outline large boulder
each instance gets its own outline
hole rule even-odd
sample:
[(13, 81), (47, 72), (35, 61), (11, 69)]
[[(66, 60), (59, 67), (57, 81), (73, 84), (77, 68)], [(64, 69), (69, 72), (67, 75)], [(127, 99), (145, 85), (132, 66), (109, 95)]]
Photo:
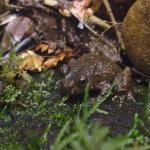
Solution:
[(125, 18), (123, 23), (123, 27), (122, 32), (125, 45), (126, 45), (127, 53), (134, 67), (141, 72), (145, 74), (150, 75), (150, 0), (137, 0), (129, 10)]

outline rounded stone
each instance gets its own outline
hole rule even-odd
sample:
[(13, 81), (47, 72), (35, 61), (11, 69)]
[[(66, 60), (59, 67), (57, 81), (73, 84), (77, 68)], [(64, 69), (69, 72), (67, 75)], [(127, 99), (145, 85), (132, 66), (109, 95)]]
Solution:
[(145, 74), (150, 75), (150, 0), (137, 0), (129, 10), (124, 20), (123, 25), (122, 32), (124, 41), (127, 51), (127, 53), (134, 67), (139, 71)]

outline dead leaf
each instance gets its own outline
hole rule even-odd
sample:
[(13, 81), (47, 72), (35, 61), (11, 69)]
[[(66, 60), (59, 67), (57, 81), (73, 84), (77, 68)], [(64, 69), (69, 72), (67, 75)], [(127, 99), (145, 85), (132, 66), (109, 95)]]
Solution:
[(77, 54), (74, 53), (74, 50), (68, 47), (66, 49), (65, 47), (64, 54), (65, 52), (65, 57), (71, 57)]
[(65, 53), (60, 53), (60, 54), (53, 56), (52, 57), (47, 59), (43, 64), (44, 69), (45, 68), (49, 68), (57, 66), (57, 64), (65, 58)]
[(44, 59), (42, 56), (36, 54), (32, 51), (29, 50), (25, 52), (20, 54), (19, 57), (22, 58), (22, 62), (20, 68), (20, 69), (34, 71), (42, 71), (42, 66)]
[(63, 61), (65, 57), (71, 57), (75, 54), (73, 54), (73, 49), (72, 49), (68, 47), (66, 48), (64, 48), (66, 49), (62, 52), (47, 59), (43, 64), (44, 68), (49, 68), (57, 66), (59, 62)]
[(73, 49), (72, 49), (68, 47), (66, 47), (63, 52), (61, 52), (58, 54), (53, 55), (49, 56), (45, 56), (49, 58), (47, 59), (45, 59), (44, 56), (39, 55), (34, 52), (30, 50), (29, 50), (25, 52), (20, 54), (19, 56), (22, 60), (20, 67), (21, 70), (38, 71), (42, 71), (42, 69), (47, 68), (51, 68), (57, 66), (59, 62), (63, 61), (66, 58), (74, 56)]
[(49, 45), (44, 43), (40, 43), (42, 44), (38, 44), (35, 48), (35, 51), (40, 51), (42, 53), (47, 51), (48, 54), (52, 54), (55, 50), (56, 49), (49, 48)]

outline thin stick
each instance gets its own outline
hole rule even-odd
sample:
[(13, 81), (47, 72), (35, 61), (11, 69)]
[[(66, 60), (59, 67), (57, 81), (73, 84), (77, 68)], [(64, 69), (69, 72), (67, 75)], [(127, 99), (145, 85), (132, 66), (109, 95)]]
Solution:
[(124, 67), (128, 67), (135, 73), (145, 78), (150, 79), (150, 76), (142, 73), (142, 72), (139, 71), (134, 68), (129, 66), (122, 63), (119, 64), (122, 65)]
[(101, 36), (105, 36), (103, 35), (112, 28), (118, 24), (114, 24), (109, 26), (111, 27), (105, 30), (101, 33)]
[(9, 8), (13, 8), (17, 10), (24, 8), (22, 6), (18, 6), (14, 4), (10, 4), (10, 2), (9, 4), (10, 0), (5, 0), (5, 5)]
[(116, 53), (117, 51), (117, 50), (115, 46), (111, 43), (105, 39), (101, 36), (95, 31), (85, 22), (83, 21), (85, 20), (81, 20), (79, 16), (76, 15), (78, 14), (74, 14), (74, 13), (71, 8), (70, 11), (74, 17), (76, 17), (79, 21), (79, 22), (83, 23), (85, 27), (89, 30), (100, 39), (101, 39), (101, 41), (105, 43), (111, 47)]
[(99, 18), (93, 15), (92, 16), (88, 18), (88, 21), (92, 23), (96, 24), (101, 27), (107, 30), (108, 29), (111, 27), (106, 21)]
[[(116, 21), (111, 8), (109, 3), (108, 0), (103, 0), (103, 2), (109, 15), (111, 20), (113, 24), (116, 24)], [(117, 37), (119, 42), (122, 49), (125, 49), (125, 45), (124, 45), (121, 33), (119, 30), (118, 26), (114, 26), (114, 27), (116, 34)]]
[(83, 23), (86, 28), (88, 29), (96, 36), (103, 42), (109, 46), (116, 52), (117, 52), (117, 50), (115, 46), (103, 37), (101, 36), (88, 25), (89, 24)]
[(9, 10), (8, 12), (7, 12), (4, 14), (0, 15), (0, 26), (2, 26), (8, 23), (13, 20), (17, 17), (17, 14), (10, 14)]

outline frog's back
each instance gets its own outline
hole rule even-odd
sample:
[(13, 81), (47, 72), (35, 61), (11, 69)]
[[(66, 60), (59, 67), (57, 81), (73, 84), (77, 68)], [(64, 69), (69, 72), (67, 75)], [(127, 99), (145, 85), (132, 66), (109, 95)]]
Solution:
[(69, 88), (78, 89), (78, 91), (82, 90), (84, 89), (82, 84), (84, 84), (88, 82), (90, 85), (90, 89), (93, 90), (101, 90), (101, 88), (103, 88), (104, 83), (111, 83), (120, 69), (119, 66), (103, 55), (101, 54), (95, 54), (91, 53), (89, 54), (85, 54), (81, 57), (75, 62), (73, 62), (70, 66), (70, 70), (69, 74), (66, 75), (64, 82), (66, 86), (69, 86)]
[(103, 81), (106, 80), (112, 80), (115, 76), (117, 73), (119, 69), (119, 66), (103, 55), (101, 54), (96, 54), (90, 53), (92, 54), (85, 54), (80, 58), (77, 60), (77, 62), (72, 65), (72, 70), (77, 70), (81, 72), (77, 72), (85, 76), (90, 79), (90, 78), (94, 77), (98, 77), (98, 79)]

